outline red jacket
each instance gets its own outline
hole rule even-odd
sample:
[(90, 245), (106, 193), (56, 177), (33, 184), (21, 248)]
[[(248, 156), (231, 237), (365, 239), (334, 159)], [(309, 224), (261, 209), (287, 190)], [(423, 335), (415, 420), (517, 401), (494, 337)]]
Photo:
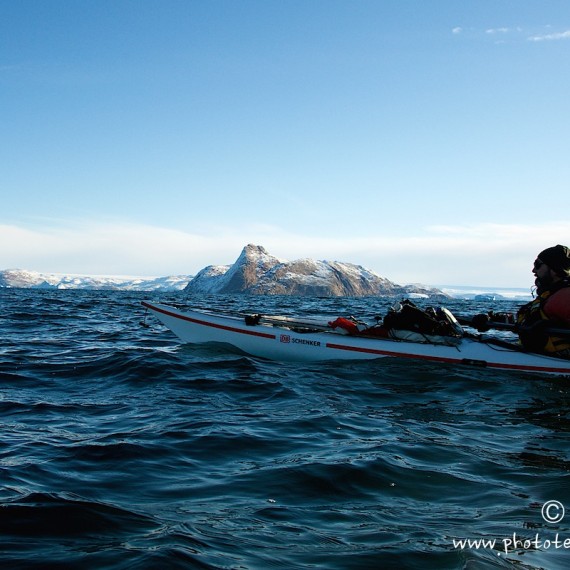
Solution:
[(570, 325), (570, 287), (566, 287), (557, 291), (548, 297), (543, 307), (543, 311), (548, 318), (553, 320), (562, 321), (569, 325)]

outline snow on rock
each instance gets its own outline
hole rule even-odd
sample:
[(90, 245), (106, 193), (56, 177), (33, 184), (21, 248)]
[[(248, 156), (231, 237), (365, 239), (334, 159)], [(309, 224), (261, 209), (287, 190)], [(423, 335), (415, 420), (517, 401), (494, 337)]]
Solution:
[(202, 293), (218, 293), (274, 295), (298, 295), (331, 297), (336, 296), (347, 296), (356, 297), (381, 295), (388, 296), (399, 296), (414, 293), (431, 296), (445, 296), (440, 290), (425, 288), (403, 287), (392, 282), (361, 266), (337, 261), (318, 261), (310, 259), (301, 259), (293, 261), (281, 260), (272, 256), (261, 246), (250, 244), (243, 249), (235, 264), (227, 266), (209, 266), (200, 271), (184, 290), (187, 294)]

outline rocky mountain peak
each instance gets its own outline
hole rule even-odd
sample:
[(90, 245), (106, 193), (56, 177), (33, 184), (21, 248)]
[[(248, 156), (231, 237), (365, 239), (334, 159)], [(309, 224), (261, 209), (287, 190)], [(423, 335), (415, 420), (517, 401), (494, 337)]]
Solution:
[[(209, 266), (200, 271), (185, 289), (185, 293), (209, 293), (277, 295), (334, 296), (349, 296), (354, 297), (384, 295), (384, 296), (409, 295), (414, 291), (398, 285), (361, 266), (337, 261), (318, 261), (310, 259), (302, 259), (291, 261), (280, 260), (270, 254), (260, 245), (248, 244), (242, 251), (235, 263), (229, 266)], [(440, 291), (432, 290), (434, 295), (443, 295)], [(421, 294), (427, 296), (424, 288)]]

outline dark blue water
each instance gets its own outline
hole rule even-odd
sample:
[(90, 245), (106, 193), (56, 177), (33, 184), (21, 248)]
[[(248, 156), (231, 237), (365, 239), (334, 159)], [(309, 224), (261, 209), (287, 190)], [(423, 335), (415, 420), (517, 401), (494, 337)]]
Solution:
[[(567, 569), (570, 559), (570, 382), (527, 375), (388, 360), (337, 364), (277, 364), (205, 347), (183, 346), (150, 316), (143, 328), (141, 299), (182, 302), (182, 294), (161, 295), (67, 291), (0, 290), (0, 560), (2, 568), (214, 568), (235, 569), (310, 568), (329, 569), (386, 568), (450, 569), (523, 568)], [(240, 311), (285, 312), (373, 315), (388, 306), (380, 300), (200, 297), (192, 299), (192, 305)], [(544, 503), (558, 500), (569, 512), (555, 523), (556, 504), (548, 522), (540, 514)], [(476, 312), (481, 307), (457, 301), (451, 307), (459, 313)], [(477, 543), (462, 549), (457, 540), (493, 540), (496, 545)]]

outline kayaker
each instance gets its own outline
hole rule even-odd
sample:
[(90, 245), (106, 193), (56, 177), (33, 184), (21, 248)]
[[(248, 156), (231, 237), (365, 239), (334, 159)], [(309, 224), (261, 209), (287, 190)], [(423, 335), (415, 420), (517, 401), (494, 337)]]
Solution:
[[(546, 249), (539, 253), (534, 263), (532, 271), (535, 276), (535, 281), (537, 296), (534, 300), (519, 309), (516, 321), (521, 344), (530, 351), (546, 353), (555, 356), (570, 359), (570, 249), (562, 245), (557, 245)], [(547, 332), (548, 327), (568, 328), (568, 335), (556, 336)]]

